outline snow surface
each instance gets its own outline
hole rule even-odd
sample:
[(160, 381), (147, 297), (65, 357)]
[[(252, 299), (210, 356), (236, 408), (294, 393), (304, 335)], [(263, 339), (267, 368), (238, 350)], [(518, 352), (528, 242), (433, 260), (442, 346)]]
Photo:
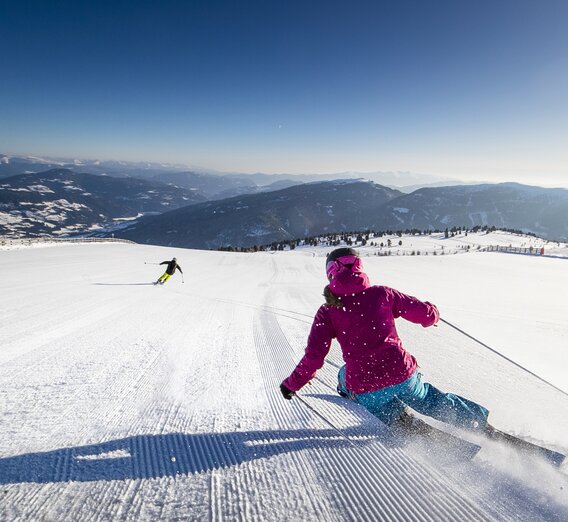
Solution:
[[(458, 462), (434, 444), (399, 446), (382, 424), (360, 407), (335, 395), (336, 371), (342, 360), (336, 344), (313, 383), (288, 402), (281, 397), (277, 387), (301, 357), (313, 315), (321, 302), (325, 248), (304, 248), (289, 252), (243, 254), (106, 243), (0, 249), (0, 520), (271, 520), (410, 520), (414, 521), (465, 520), (558, 521), (568, 519), (568, 476), (543, 462), (522, 457), (499, 445), (485, 445), (472, 462)], [(568, 290), (567, 259), (482, 252), (455, 255), (368, 257), (363, 261), (374, 283), (390, 285), (437, 304), (444, 318), (567, 392), (565, 296)], [(399, 320), (399, 330), (407, 348), (416, 355), (425, 376), (432, 383), (487, 405), (493, 425), (564, 452), (568, 451), (568, 396), (529, 374), (446, 325), (426, 329)], [(164, 286), (151, 285), (165, 267), (151, 265), (176, 256), (184, 269), (185, 284), (178, 273)]]

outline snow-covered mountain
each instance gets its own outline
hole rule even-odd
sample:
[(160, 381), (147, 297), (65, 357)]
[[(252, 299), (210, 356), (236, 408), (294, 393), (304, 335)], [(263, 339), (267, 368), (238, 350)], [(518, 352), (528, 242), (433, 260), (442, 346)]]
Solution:
[[(0, 250), (0, 402), (0, 520), (149, 521), (163, 520), (376, 522), (381, 521), (468, 521), (547, 522), (568, 520), (568, 475), (539, 460), (527, 458), (501, 445), (484, 441), (482, 450), (472, 461), (453, 459), (448, 448), (395, 438), (374, 416), (334, 391), (341, 354), (335, 341), (318, 376), (291, 401), (284, 401), (277, 387), (302, 357), (314, 314), (322, 302), (325, 249), (309, 248), (287, 252), (244, 254), (121, 244), (75, 244)], [(389, 285), (438, 305), (443, 318), (530, 371), (567, 391), (565, 295), (568, 291), (567, 259), (490, 253), (473, 253), (445, 256), (377, 257), (365, 246), (364, 265), (374, 283)], [(568, 452), (568, 396), (447, 325), (425, 329), (398, 319), (396, 324), (406, 348), (417, 357), (426, 380), (440, 388), (461, 394), (488, 406), (493, 425), (558, 450)], [(162, 288), (150, 285), (164, 268), (152, 264), (176, 256), (184, 270), (184, 285), (178, 273)], [(502, 234), (486, 241), (506, 244), (530, 240)]]
[(192, 190), (196, 190), (210, 200), (220, 200), (240, 195), (274, 191), (300, 184), (302, 182), (285, 179), (276, 181), (274, 180), (268, 184), (258, 185), (249, 176), (243, 176), (215, 175), (188, 171), (186, 172), (173, 172), (156, 174), (152, 179), (154, 180)]
[(31, 156), (12, 156), (0, 153), (0, 178), (27, 173), (38, 173), (53, 168), (66, 168), (71, 170), (116, 177), (138, 177), (144, 179), (150, 178), (160, 173), (164, 173), (187, 170), (187, 165), (161, 164), (141, 162), (107, 161), (95, 160), (60, 158), (56, 159)]
[(98, 231), (105, 229), (113, 230), (129, 220), (148, 213), (158, 213), (205, 200), (203, 196), (195, 192), (159, 183), (132, 178), (117, 178), (77, 173), (67, 169), (52, 169), (42, 173), (17, 175), (0, 181), (0, 235), (7, 237), (30, 237), (50, 235), (65, 235)]
[(516, 184), (478, 185), (421, 189), (409, 195), (363, 180), (345, 180), (341, 181), (306, 184), (266, 194), (248, 195), (225, 200), (201, 204), (141, 220), (120, 232), (121, 236), (138, 242), (198, 248), (245, 247), (327, 233), (370, 229), (379, 230), (441, 230), (454, 227), (472, 227), (485, 225), (536, 233), (546, 238), (564, 240), (568, 239), (568, 189), (547, 189)]
[[(133, 218), (145, 213), (162, 213), (193, 203), (210, 199), (216, 202), (174, 214), (143, 220), (125, 233), (136, 241), (198, 248), (245, 247), (324, 233), (369, 229), (381, 230), (438, 229), (457, 227), (492, 226), (535, 233), (549, 239), (568, 240), (568, 190), (533, 187), (512, 183), (469, 185), (422, 188), (408, 194), (362, 179), (351, 179), (322, 182), (303, 183), (306, 177), (298, 176), (292, 179), (280, 176), (254, 175), (220, 175), (181, 170), (164, 170), (167, 166), (113, 162), (75, 162), (71, 173), (84, 168), (98, 172), (99, 176), (92, 176), (89, 192), (95, 200), (123, 202), (124, 209), (115, 208), (110, 218)], [(105, 227), (92, 212), (90, 220), (81, 215), (85, 201), (73, 201), (64, 197), (71, 189), (67, 187), (64, 194), (50, 187), (51, 193), (29, 188), (43, 185), (31, 174), (21, 174), (5, 180), (0, 187), (0, 233), (13, 235), (86, 232)], [(107, 172), (115, 172), (122, 178), (122, 188), (116, 188), (117, 199), (105, 187), (118, 181)], [(37, 167), (45, 168), (47, 159), (25, 158)], [(77, 228), (72, 220), (62, 228), (56, 224), (70, 219), (70, 215), (82, 219)], [(16, 159), (2, 156), (0, 166), (13, 165)], [(157, 205), (152, 205), (162, 193), (168, 195)], [(152, 186), (147, 186), (136, 176), (145, 177)], [(106, 221), (106, 212), (99, 212)], [(40, 208), (30, 207), (31, 201)], [(170, 186), (164, 193), (164, 183)]]
[(303, 184), (278, 191), (237, 197), (195, 205), (157, 216), (149, 216), (120, 231), (119, 236), (142, 243), (165, 244), (172, 246), (200, 248), (216, 248), (226, 246), (249, 246), (302, 237), (328, 232), (359, 230), (373, 223), (376, 212), (383, 204), (396, 198), (403, 193), (367, 181), (355, 180)]
[(64, 168), (77, 172), (123, 178), (135, 178), (164, 183), (196, 192), (202, 195), (207, 199), (222, 199), (242, 194), (263, 192), (276, 190), (303, 183), (300, 177), (292, 175), (275, 176), (267, 175), (230, 174), (215, 172), (189, 170), (185, 165), (111, 161), (58, 159), (54, 160), (28, 156), (24, 157), (13, 157), (0, 154), (0, 179), (16, 175), (42, 172), (52, 168)]
[(64, 162), (33, 157), (25, 157), (9, 156), (5, 154), (0, 154), (0, 179), (22, 174), (39, 172), (55, 168), (62, 168), (65, 164)]
[(423, 188), (388, 203), (384, 209), (383, 226), (397, 228), (442, 229), (450, 227), (485, 225), (514, 229), (535, 233), (549, 239), (568, 240), (568, 190), (536, 187), (512, 183), (493, 184), (429, 188)]

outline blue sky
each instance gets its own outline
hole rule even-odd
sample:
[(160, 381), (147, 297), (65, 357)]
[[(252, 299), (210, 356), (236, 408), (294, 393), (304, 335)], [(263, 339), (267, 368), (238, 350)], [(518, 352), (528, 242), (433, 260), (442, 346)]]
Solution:
[(228, 171), (310, 173), (320, 172), (406, 170), (455, 178), (568, 185), (568, 2), (564, 0), (466, 0), (282, 1), (55, 1), (0, 1), (0, 152), (66, 157), (176, 162)]

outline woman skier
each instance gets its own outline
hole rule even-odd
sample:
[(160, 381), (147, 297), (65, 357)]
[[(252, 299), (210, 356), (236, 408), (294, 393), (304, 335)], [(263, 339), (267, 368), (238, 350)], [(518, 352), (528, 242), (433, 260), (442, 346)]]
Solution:
[(323, 291), (327, 302), (319, 308), (313, 321), (304, 356), (290, 376), (280, 384), (281, 394), (288, 400), (315, 376), (317, 370), (322, 367), (333, 338), (337, 339), (341, 347), (345, 365), (339, 370), (337, 392), (360, 404), (388, 425), (403, 424), (412, 418), (406, 410), (407, 405), (420, 413), (466, 429), (483, 431), (493, 429), (487, 424), (488, 410), (479, 404), (454, 394), (443, 392), (423, 380), (414, 357), (404, 349), (395, 326), (395, 319), (399, 317), (426, 327), (434, 325), (439, 321), (439, 311), (434, 305), (385, 286), (372, 286), (362, 268), (362, 263), (357, 251), (351, 248), (340, 248), (331, 252), (326, 258), (326, 271), (329, 284)]
[(175, 272), (177, 268), (182, 275), (182, 283), (183, 281), (183, 272), (181, 268), (177, 263), (175, 256), (171, 261), (165, 261), (160, 263), (160, 265), (167, 264), (167, 268), (163, 275), (159, 277), (157, 281), (153, 284), (164, 284)]

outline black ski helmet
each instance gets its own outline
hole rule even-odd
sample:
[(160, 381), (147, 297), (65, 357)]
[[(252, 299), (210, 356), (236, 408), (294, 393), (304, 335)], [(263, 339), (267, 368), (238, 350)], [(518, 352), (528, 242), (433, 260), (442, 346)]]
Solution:
[(334, 250), (327, 255), (326, 260), (326, 270), (329, 263), (334, 261), (339, 258), (345, 256), (352, 256), (359, 257), (359, 254), (357, 250), (352, 248), (347, 247), (343, 247)]

